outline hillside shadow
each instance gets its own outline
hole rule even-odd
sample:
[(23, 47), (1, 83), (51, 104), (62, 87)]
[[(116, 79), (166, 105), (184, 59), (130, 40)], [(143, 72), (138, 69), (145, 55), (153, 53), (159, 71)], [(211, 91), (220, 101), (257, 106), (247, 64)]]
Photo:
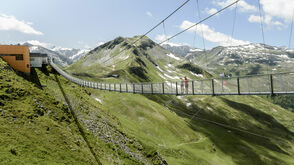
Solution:
[(31, 71), (29, 75), (22, 72), (16, 72), (17, 75), (22, 77), (26, 80), (34, 84), (37, 88), (42, 89), (43, 89), (42, 86), (42, 85), (39, 78), (37, 73), (35, 69), (36, 68), (31, 68)]
[(41, 72), (47, 76), (49, 76), (49, 72), (47, 67), (48, 66), (44, 65), (40, 68), (38, 68)]
[[(290, 155), (279, 147), (274, 141), (267, 138), (268, 137), (263, 137), (263, 133), (267, 133), (263, 130), (258, 131), (248, 130), (260, 135), (262, 136), (257, 136), (233, 129), (229, 128), (231, 127), (236, 127), (231, 123), (238, 123), (238, 120), (219, 115), (212, 112), (206, 111), (195, 104), (193, 104), (191, 109), (187, 109), (186, 105), (185, 105), (180, 101), (171, 96), (145, 96), (150, 99), (163, 105), (181, 117), (187, 122), (188, 126), (196, 132), (202, 133), (210, 139), (216, 147), (211, 147), (211, 150), (208, 152), (217, 152), (216, 148), (221, 150), (222, 152), (231, 157), (233, 161), (237, 164), (265, 164), (263, 159), (261, 157), (252, 147), (255, 146), (260, 146), (272, 151), (287, 155)], [(276, 157), (272, 157), (270, 154), (263, 151), (266, 156), (271, 158), (274, 161), (283, 164), (284, 162)], [(281, 124), (276, 121), (276, 125), (278, 129), (287, 130)], [(248, 128), (253, 128), (257, 126), (253, 124), (248, 122)], [(213, 123), (215, 122), (230, 126), (230, 127), (227, 127)], [(190, 119), (198, 110), (199, 112), (191, 121)], [(276, 138), (278, 138), (279, 134), (275, 134)], [(255, 120), (262, 120), (257, 118), (256, 116)]]
[[(196, 119), (189, 122), (188, 121), (188, 125), (196, 132), (200, 132), (210, 139), (213, 144), (209, 151), (213, 153), (217, 152), (217, 150), (221, 150), (224, 154), (231, 157), (233, 161), (237, 164), (243, 165), (254, 164), (266, 164), (259, 154), (253, 149), (251, 145), (254, 144), (267, 148), (273, 151), (281, 152), (284, 154), (289, 155), (283, 151), (276, 145), (267, 139), (251, 136), (245, 133), (237, 131), (210, 123)], [(283, 161), (277, 158), (273, 157), (265, 151), (263, 151), (264, 155), (271, 158), (275, 163), (280, 162), (281, 164), (285, 164)], [(202, 114), (198, 115), (203, 119)]]
[(94, 151), (92, 146), (91, 146), (89, 141), (88, 140), (86, 136), (86, 133), (83, 128), (78, 119), (76, 114), (75, 113), (71, 103), (70, 102), (70, 101), (67, 96), (63, 88), (57, 75), (58, 74), (55, 70), (53, 73), (56, 81), (60, 90), (60, 91), (62, 94), (70, 110), (71, 114), (72, 115), (77, 126), (80, 132), (80, 133), (87, 145), (87, 146), (94, 157), (97, 163), (97, 164), (102, 165), (102, 164), (99, 159), (98, 157)]
[[(273, 129), (277, 129), (281, 131), (281, 130), (287, 134), (289, 134), (294, 137), (294, 133), (292, 132), (287, 128), (283, 125), (278, 122), (275, 118), (255, 108), (245, 104), (232, 101), (225, 98), (221, 98), (226, 104), (234, 109), (242, 112), (253, 118), (260, 123), (267, 126), (268, 128)], [(280, 132), (278, 132), (277, 135), (280, 135)]]

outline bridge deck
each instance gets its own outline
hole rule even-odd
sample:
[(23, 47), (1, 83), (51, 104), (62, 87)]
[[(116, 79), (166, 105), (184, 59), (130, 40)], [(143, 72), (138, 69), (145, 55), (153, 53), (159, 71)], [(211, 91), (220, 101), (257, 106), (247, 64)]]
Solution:
[[(294, 94), (294, 86), (293, 82), (294, 78), (294, 73), (290, 72), (286, 73), (282, 73), (261, 75), (218, 79), (194, 80), (189, 80), (187, 87), (184, 82), (174, 82), (152, 83), (120, 83), (120, 84), (86, 81), (74, 77), (67, 73), (62, 70), (51, 61), (50, 62), (51, 66), (60, 74), (70, 81), (71, 81), (79, 85), (91, 88), (110, 91), (139, 94), (152, 94), (175, 95), (290, 95)], [(184, 86), (180, 85), (184, 83)]]

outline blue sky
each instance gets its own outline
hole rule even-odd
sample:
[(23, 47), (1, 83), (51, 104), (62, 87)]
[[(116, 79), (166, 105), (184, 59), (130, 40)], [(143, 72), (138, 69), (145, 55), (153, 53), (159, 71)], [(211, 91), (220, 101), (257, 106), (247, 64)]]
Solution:
[[(48, 46), (56, 45), (57, 46), (73, 48), (93, 48), (102, 42), (106, 42), (119, 36), (128, 37), (143, 34), (162, 19), (183, 3), (186, 0), (24, 0), (0, 0), (0, 43), (4, 44), (17, 43), (27, 41), (32, 41), (41, 45)], [(202, 36), (205, 40), (205, 44), (206, 48), (210, 48), (220, 45), (234, 45), (252, 43), (262, 43), (258, 5), (258, 0), (241, 0), (237, 6), (236, 22), (233, 36), (231, 37), (235, 7), (230, 8), (205, 22), (199, 26), (168, 42), (180, 44), (186, 44), (200, 48), (204, 48), (202, 41)], [(294, 1), (284, 0), (260, 0), (264, 25), (265, 39), (265, 43), (276, 46), (288, 46), (290, 30), (294, 6)], [(162, 25), (148, 35), (152, 39), (159, 42), (163, 39), (176, 33), (199, 20), (197, 11), (196, 0), (191, 0), (182, 9), (165, 22), (166, 30), (165, 35)], [(235, 0), (199, 0), (200, 16), (203, 18), (220, 9)], [(294, 48), (294, 40), (290, 46)]]

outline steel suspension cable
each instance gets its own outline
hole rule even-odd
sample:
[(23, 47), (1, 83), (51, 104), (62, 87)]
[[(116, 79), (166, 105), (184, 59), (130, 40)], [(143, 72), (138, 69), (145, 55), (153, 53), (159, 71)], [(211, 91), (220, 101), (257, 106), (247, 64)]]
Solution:
[[(202, 118), (199, 116), (197, 115), (203, 110), (201, 109), (197, 111), (195, 111), (197, 112), (193, 114), (192, 117), (190, 117), (190, 120), (193, 120), (195, 117), (195, 119), (207, 122), (213, 124), (223, 127), (228, 128), (234, 130), (235, 130), (246, 133), (252, 135), (260, 137), (267, 139), (269, 139), (269, 138), (263, 135), (261, 135), (257, 133), (251, 132), (251, 131), (236, 127), (234, 127), (230, 125), (225, 124), (210, 120), (203, 118)], [(188, 113), (182, 112), (183, 113), (189, 116), (190, 116)]]
[(263, 135), (258, 134), (250, 131), (246, 130), (236, 127), (235, 127), (225, 124), (213, 121), (207, 119), (201, 118), (196, 115), (195, 117), (194, 115), (194, 118), (213, 124), (223, 127), (228, 128), (230, 129), (239, 131), (245, 133), (256, 136), (266, 139), (270, 140), (270, 138)]
[(261, 7), (260, 0), (258, 0), (258, 6), (259, 10), (260, 22), (261, 29), (263, 42), (264, 53), (267, 58), (268, 62), (267, 71), (268, 74), (269, 72), (269, 64), (270, 66), (269, 56), (266, 55), (265, 43), (264, 30), (263, 19), (264, 19), (261, 11)]
[[(195, 29), (193, 40), (193, 47), (195, 47), (195, 43), (197, 32), (196, 34), (197, 30), (197, 26)], [(195, 9), (195, 19), (196, 23), (198, 20), (196, 19), (197, 17), (197, 13), (196, 15), (197, 11), (197, 6)], [(197, 5), (197, 2), (196, 3)], [(195, 6), (196, 6), (196, 5), (195, 4)]]
[(196, 35), (198, 34), (196, 34), (197, 28), (198, 27), (195, 27), (195, 31), (193, 41), (193, 47), (195, 48)]
[(228, 43), (232, 44), (233, 40), (232, 42), (233, 38), (233, 37), (235, 29), (236, 19), (237, 13), (238, 3), (236, 3), (235, 12), (234, 10), (233, 24), (232, 28), (231, 37), (228, 37)]
[(165, 21), (174, 14), (185, 5), (191, 0), (186, 0), (185, 2), (170, 14), (160, 22), (144, 34), (138, 39), (133, 42), (132, 44), (136, 43), (138, 41), (148, 34), (156, 28), (161, 24), (165, 22), (163, 21)]
[[(204, 37), (203, 28), (201, 25), (200, 28), (202, 35), (202, 39), (203, 43), (204, 51), (206, 50)], [(201, 20), (200, 11), (199, 2), (200, 1), (196, 0), (197, 4), (198, 17), (200, 21)], [(196, 30), (195, 31), (196, 33)]]
[[(132, 46), (134, 44), (143, 38), (144, 37), (151, 32), (169, 18), (184, 6), (191, 0), (186, 0), (185, 2), (176, 9), (170, 14), (157, 24), (148, 31), (138, 38), (138, 39), (131, 43)], [(117, 55), (111, 57), (102, 63), (108, 62), (111, 59), (117, 56), (125, 50), (128, 48), (126, 46), (124, 49), (120, 51)]]
[(264, 30), (263, 25), (263, 16), (261, 12), (261, 9), (260, 0), (258, 0), (259, 11), (260, 19), (260, 25), (262, 34), (263, 44), (265, 44)]
[[(197, 27), (195, 27), (195, 30), (193, 40), (193, 47), (195, 47), (195, 43), (197, 32)], [(199, 1), (196, 0), (196, 4), (195, 7), (196, 5), (195, 12), (195, 19), (196, 23), (198, 20), (196, 19), (197, 17), (197, 13), (196, 15), (197, 11), (197, 2)]]
[(163, 27), (164, 35), (167, 36), (166, 33), (165, 23), (164, 22), (162, 23)]
[(294, 14), (294, 10), (293, 8), (292, 19), (290, 32), (289, 43), (288, 47), (290, 50), (291, 45), (292, 35), (293, 28)]
[(181, 34), (194, 27), (209, 19), (214, 16), (228, 8), (240, 1), (241, 0), (238, 0), (234, 2), (223, 8), (219, 10), (213, 14), (212, 14), (198, 22), (183, 30), (170, 37), (163, 41), (158, 44), (161, 44)]
[[(183, 111), (180, 112), (189, 117), (190, 117), (190, 121), (187, 122), (190, 122), (194, 119), (207, 122), (208, 123), (209, 123), (220, 126), (226, 128), (233, 130), (234, 130), (248, 134), (252, 135), (266, 139), (270, 140), (270, 138), (260, 134), (253, 132), (249, 130), (247, 130), (240, 128), (232, 126), (227, 124), (221, 123), (207, 119), (203, 118), (197, 115), (203, 110), (201, 109), (199, 109), (199, 110), (192, 114), (189, 114)], [(175, 100), (174, 97), (173, 100)]]
[[(228, 38), (227, 42), (228, 46), (233, 46), (233, 37), (235, 29), (236, 20), (237, 14), (238, 3), (237, 1), (234, 12), (233, 21), (232, 29), (231, 36), (228, 36)], [(223, 71), (224, 75), (226, 70), (226, 69), (224, 66)]]

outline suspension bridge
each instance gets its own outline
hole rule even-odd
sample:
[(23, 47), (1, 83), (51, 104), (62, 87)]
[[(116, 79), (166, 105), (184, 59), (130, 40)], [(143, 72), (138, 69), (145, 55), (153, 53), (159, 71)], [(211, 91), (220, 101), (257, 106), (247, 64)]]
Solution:
[(97, 89), (110, 91), (139, 94), (152, 94), (175, 95), (210, 95), (214, 96), (221, 95), (272, 95), (270, 96), (279, 95), (287, 95), (294, 94), (294, 72), (280, 73), (238, 77), (226, 78), (214, 79), (194, 80), (190, 80), (186, 83), (181, 81), (156, 83), (151, 82), (141, 83), (110, 83), (102, 82), (86, 81), (75, 77), (67, 73), (60, 68), (51, 60), (50, 60), (49, 64), (61, 75), (70, 81), (81, 86)]
[[(214, 96), (221, 95), (272, 95), (270, 96), (279, 95), (287, 95), (294, 94), (294, 84), (292, 83), (294, 80), (294, 72), (267, 74), (254, 75), (238, 77), (222, 78), (217, 78), (201, 80), (190, 80), (187, 82), (180, 81), (170, 82), (167, 81), (159, 83), (150, 82), (140, 83), (111, 83), (87, 81), (77, 78), (60, 69), (50, 58), (49, 63), (57, 72), (68, 80), (81, 86), (97, 89), (110, 91), (140, 94), (152, 94), (175, 95), (210, 95)], [(232, 33), (233, 36), (236, 16), (236, 11), (239, 0), (237, 0), (232, 3), (201, 20), (198, 1), (196, 0), (198, 12), (199, 22), (198, 22), (187, 28), (166, 39), (158, 44), (162, 44), (198, 25), (234, 5), (235, 5), (235, 12)], [(165, 32), (165, 26), (164, 22), (189, 2), (191, 0), (186, 0), (185, 2), (170, 14), (131, 44), (134, 45), (145, 36), (162, 24)], [(263, 17), (260, 10), (260, 21), (263, 41), (263, 45), (265, 45), (263, 27)], [(122, 53), (127, 48), (124, 48), (117, 54), (104, 61), (103, 64)], [(291, 34), (290, 38), (289, 42), (291, 42)], [(202, 35), (204, 46), (204, 38)]]

